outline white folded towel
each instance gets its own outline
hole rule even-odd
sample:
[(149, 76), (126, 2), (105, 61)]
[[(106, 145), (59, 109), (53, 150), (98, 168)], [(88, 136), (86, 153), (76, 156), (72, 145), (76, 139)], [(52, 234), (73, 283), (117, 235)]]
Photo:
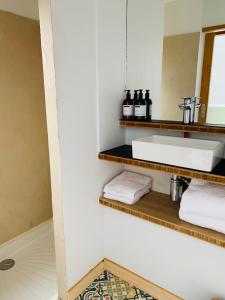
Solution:
[(104, 197), (112, 200), (116, 200), (130, 205), (135, 204), (141, 197), (150, 192), (150, 187), (149, 187), (145, 189), (143, 189), (136, 194), (134, 198), (132, 198), (125, 196), (112, 194), (106, 193), (104, 193)]
[(207, 228), (215, 230), (224, 234), (225, 234), (225, 220), (217, 218), (213, 218), (201, 215), (194, 214), (190, 213), (182, 212), (184, 211), (179, 211), (179, 215), (180, 219), (193, 224), (196, 225)]
[(192, 214), (225, 221), (225, 186), (210, 183), (198, 180), (192, 180), (190, 185), (187, 190), (183, 193), (180, 208), (180, 212), (185, 213)]
[(104, 190), (104, 196), (109, 198), (112, 199), (124, 202), (128, 204), (133, 204), (137, 201), (146, 193), (150, 191), (151, 186), (152, 182), (152, 178), (148, 176), (127, 171), (123, 171), (123, 172), (112, 180), (107, 184), (105, 185)]

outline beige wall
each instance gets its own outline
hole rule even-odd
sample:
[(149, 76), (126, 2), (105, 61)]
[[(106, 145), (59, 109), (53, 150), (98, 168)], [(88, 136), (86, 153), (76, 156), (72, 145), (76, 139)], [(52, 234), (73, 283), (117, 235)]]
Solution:
[(0, 123), (0, 233), (0, 244), (22, 233), (48, 219), (52, 217), (48, 148), (46, 122), (41, 54), (40, 41), (39, 23), (36, 21), (5, 12), (0, 11)]
[(200, 33), (190, 33), (167, 37), (164, 38), (163, 55), (162, 80), (161, 96), (160, 107), (160, 118), (167, 120), (182, 120), (182, 111), (179, 110), (178, 105), (182, 101), (180, 97), (189, 96), (195, 96), (195, 90), (197, 70), (198, 54), (199, 45)]

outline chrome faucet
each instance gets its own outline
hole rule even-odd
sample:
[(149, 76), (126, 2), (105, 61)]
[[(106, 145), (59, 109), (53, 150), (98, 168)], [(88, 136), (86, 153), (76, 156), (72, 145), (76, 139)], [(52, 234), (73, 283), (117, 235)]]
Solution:
[(179, 105), (179, 107), (182, 111), (183, 109), (183, 122), (184, 124), (188, 124), (190, 123), (191, 107), (191, 97), (183, 97), (185, 98), (181, 98), (183, 99), (183, 103)]
[(195, 96), (193, 97), (191, 97), (191, 112), (190, 119), (190, 123), (194, 123), (195, 121), (195, 117), (196, 109), (199, 109), (201, 107), (200, 98)]
[(185, 97), (181, 99), (183, 99), (183, 103), (179, 105), (179, 107), (182, 111), (183, 109), (183, 120), (184, 124), (194, 123), (195, 121), (195, 117), (196, 109), (200, 108), (201, 105), (199, 101), (201, 99), (198, 97), (192, 96), (194, 97)]
[(190, 184), (190, 181), (192, 181), (188, 178), (175, 175), (172, 175), (170, 182), (170, 199), (173, 201), (180, 201), (182, 197), (182, 195), (186, 189), (187, 189)]

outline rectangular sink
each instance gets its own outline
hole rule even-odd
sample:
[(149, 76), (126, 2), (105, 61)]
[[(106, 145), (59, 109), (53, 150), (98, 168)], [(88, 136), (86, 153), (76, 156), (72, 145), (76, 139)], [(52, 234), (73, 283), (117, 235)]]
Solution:
[(151, 136), (135, 140), (132, 141), (132, 146), (133, 158), (155, 162), (187, 168), (211, 172), (213, 168), (217, 165), (223, 156), (224, 150), (224, 145), (222, 142), (205, 140), (186, 138), (175, 137), (167, 136), (153, 135)]

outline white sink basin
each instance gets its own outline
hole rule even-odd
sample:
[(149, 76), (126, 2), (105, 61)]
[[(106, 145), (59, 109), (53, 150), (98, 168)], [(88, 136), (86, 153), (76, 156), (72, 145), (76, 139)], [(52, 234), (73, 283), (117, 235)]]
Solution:
[(152, 135), (152, 136), (132, 141), (133, 158), (150, 161), (171, 165), (180, 166), (186, 168), (201, 170), (210, 172), (219, 162), (223, 156), (224, 148), (224, 144), (221, 142), (186, 138), (172, 137), (168, 136)]

